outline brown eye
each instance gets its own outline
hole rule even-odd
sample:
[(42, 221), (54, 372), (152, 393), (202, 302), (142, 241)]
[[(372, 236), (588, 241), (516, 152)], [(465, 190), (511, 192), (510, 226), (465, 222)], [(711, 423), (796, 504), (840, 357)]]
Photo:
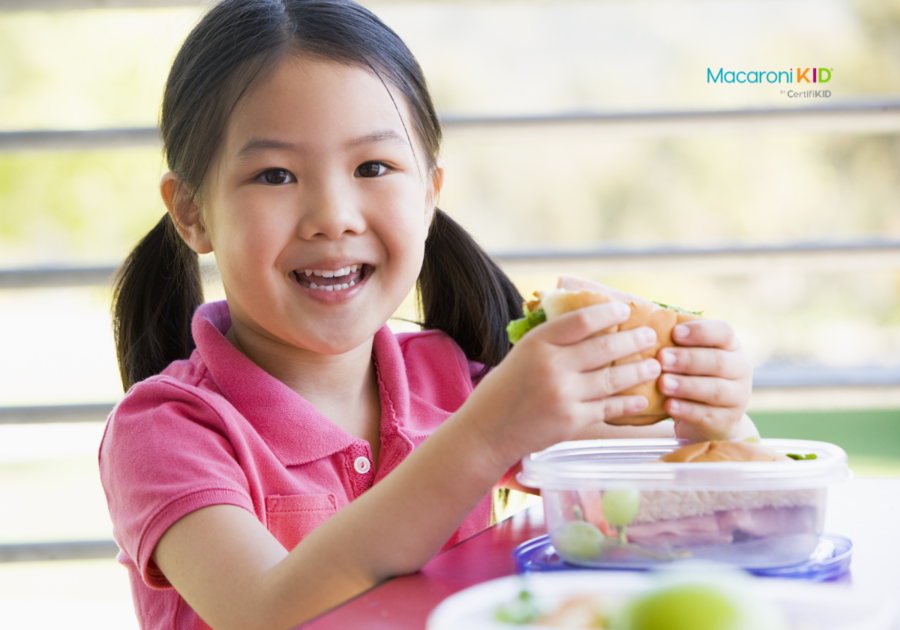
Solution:
[(290, 175), (288, 171), (281, 169), (272, 169), (263, 173), (263, 179), (267, 184), (277, 185), (287, 183), (290, 179)]
[(357, 175), (366, 178), (376, 177), (382, 174), (387, 169), (383, 164), (376, 162), (368, 162), (361, 165), (357, 168)]

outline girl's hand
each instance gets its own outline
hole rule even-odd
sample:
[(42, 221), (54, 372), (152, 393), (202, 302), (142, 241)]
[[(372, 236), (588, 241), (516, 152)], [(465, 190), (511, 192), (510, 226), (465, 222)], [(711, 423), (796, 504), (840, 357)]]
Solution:
[[(662, 365), (663, 374), (657, 383), (661, 392), (671, 398), (666, 401), (666, 410), (675, 421), (675, 437), (697, 441), (758, 436), (758, 432), (750, 419), (744, 413), (749, 403), (752, 381), (752, 368), (729, 324), (711, 319), (677, 325), (673, 331), (674, 339), (681, 347), (662, 349), (657, 357)], [(558, 284), (559, 288), (575, 291), (583, 289), (599, 291), (623, 301), (646, 301), (645, 299), (598, 283), (569, 276), (561, 276)]]
[(628, 356), (652, 346), (656, 340), (656, 333), (648, 327), (598, 336), (594, 334), (627, 320), (631, 310), (619, 301), (584, 308), (565, 314), (530, 331), (513, 348), (509, 354), (479, 385), (461, 410), (474, 424), (504, 470), (526, 454), (578, 436), (591, 426), (609, 419), (638, 412), (648, 406), (644, 396), (615, 396), (619, 392), (635, 385), (655, 379), (660, 373), (659, 363), (654, 359), (612, 367), (603, 367), (616, 359)]
[(724, 321), (700, 320), (677, 325), (673, 330), (673, 338), (680, 347), (663, 348), (657, 356), (663, 372), (658, 382), (659, 391), (670, 398), (665, 402), (665, 409), (675, 421), (675, 437), (699, 441), (714, 439), (726, 439), (757, 435), (755, 428), (744, 413), (749, 403), (752, 384), (752, 368), (731, 326)]

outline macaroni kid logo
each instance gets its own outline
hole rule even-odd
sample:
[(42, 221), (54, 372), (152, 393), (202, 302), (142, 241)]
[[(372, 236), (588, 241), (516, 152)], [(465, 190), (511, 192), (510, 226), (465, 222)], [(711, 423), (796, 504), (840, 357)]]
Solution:
[[(801, 86), (811, 88), (815, 85), (828, 83), (832, 80), (833, 68), (810, 68), (792, 68), (787, 71), (725, 71), (723, 67), (714, 72), (711, 68), (707, 68), (707, 83), (717, 83), (730, 84), (741, 83), (760, 84), (764, 83), (797, 86), (798, 89), (785, 89), (780, 92), (790, 98), (829, 98), (832, 94), (830, 90), (824, 89), (812, 89), (800, 90)], [(805, 82), (809, 86), (802, 86)]]

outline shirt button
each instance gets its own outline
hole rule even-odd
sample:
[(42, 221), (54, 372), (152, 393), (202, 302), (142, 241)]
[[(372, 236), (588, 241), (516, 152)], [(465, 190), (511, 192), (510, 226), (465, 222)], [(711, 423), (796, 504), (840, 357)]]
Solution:
[(360, 456), (355, 459), (354, 464), (354, 468), (358, 473), (363, 474), (367, 473), (371, 468), (371, 464), (368, 458), (364, 456)]

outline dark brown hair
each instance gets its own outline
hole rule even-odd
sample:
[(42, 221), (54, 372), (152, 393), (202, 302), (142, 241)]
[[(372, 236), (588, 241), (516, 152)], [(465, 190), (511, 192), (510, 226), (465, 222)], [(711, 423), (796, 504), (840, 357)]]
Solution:
[[(425, 162), (431, 171), (435, 166), (441, 143), (441, 128), (420, 67), (402, 40), (370, 11), (348, 0), (225, 0), (211, 9), (188, 36), (175, 59), (166, 84), (160, 116), (160, 131), (168, 167), (176, 173), (192, 197), (178, 204), (201, 197), (202, 184), (222, 140), (229, 117), (243, 95), (277, 68), (287, 54), (310, 55), (370, 70), (401, 93), (408, 103), (415, 134), (425, 150)], [(119, 367), (124, 389), (163, 370), (171, 361), (187, 358), (194, 347), (190, 326), (193, 313), (203, 300), (198, 256), (180, 238), (168, 213), (139, 243), (121, 268), (115, 287), (113, 317)], [(504, 328), (511, 319), (521, 316), (521, 297), (512, 283), (460, 225), (438, 209), (426, 240), (425, 258), (418, 282), (423, 328), (445, 330), (460, 346), (468, 358), (489, 368), (498, 364), (510, 349)]]

